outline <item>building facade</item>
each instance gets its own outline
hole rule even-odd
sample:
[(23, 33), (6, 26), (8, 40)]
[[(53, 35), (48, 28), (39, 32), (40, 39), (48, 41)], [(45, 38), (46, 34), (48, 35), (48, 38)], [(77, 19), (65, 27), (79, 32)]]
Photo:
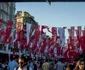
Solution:
[(12, 20), (14, 23), (15, 19), (15, 10), (16, 10), (15, 6), (15, 2), (0, 2), (0, 18), (3, 19), (3, 22), (5, 26), (8, 20)]
[[(2, 28), (6, 27), (8, 20), (12, 20), (13, 21), (13, 25), (12, 28), (15, 28), (15, 11), (16, 9), (15, 2), (0, 2), (0, 19), (4, 20), (3, 21), (2, 24), (3, 22), (2, 27)], [(4, 58), (4, 54), (8, 54), (8, 50), (9, 52), (8, 48), (9, 50), (8, 46), (2, 43), (1, 42), (1, 38), (0, 40), (0, 55), (3, 54), (2, 58), (3, 56)], [(1, 29), (1, 28), (0, 27), (0, 29)], [(12, 53), (12, 52), (11, 51), (11, 53)]]
[(29, 13), (25, 11), (26, 12), (18, 11), (16, 14), (15, 19), (16, 19), (15, 23), (16, 21), (16, 28), (17, 32), (20, 28), (21, 31), (23, 28), (26, 28), (26, 23), (32, 24), (32, 31), (34, 27), (33, 26), (38, 24), (34, 19), (34, 17), (29, 14)]
[(31, 15), (27, 12), (18, 11), (16, 14), (15, 19), (16, 19), (15, 23), (16, 21), (16, 30), (19, 31), (17, 30), (22, 30), (23, 28), (23, 26), (25, 22), (25, 18), (27, 18)]

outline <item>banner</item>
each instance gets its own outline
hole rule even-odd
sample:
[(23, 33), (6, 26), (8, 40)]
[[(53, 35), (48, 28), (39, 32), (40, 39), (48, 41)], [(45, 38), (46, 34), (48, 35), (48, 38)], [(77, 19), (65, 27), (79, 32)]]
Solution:
[(61, 46), (62, 48), (65, 44), (65, 29), (63, 28), (58, 28), (58, 33), (60, 37), (61, 42)]
[(28, 45), (29, 41), (30, 32), (32, 24), (26, 23), (26, 32), (27, 42)]
[(6, 27), (5, 37), (4, 38), (3, 42), (6, 43), (7, 43), (7, 39), (8, 39), (11, 33), (12, 25), (13, 24), (12, 21), (8, 21), (8, 23)]

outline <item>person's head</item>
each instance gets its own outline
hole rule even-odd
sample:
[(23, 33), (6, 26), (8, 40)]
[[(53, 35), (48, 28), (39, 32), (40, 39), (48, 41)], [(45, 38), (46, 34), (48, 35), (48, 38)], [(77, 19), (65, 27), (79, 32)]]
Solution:
[(25, 56), (21, 56), (22, 57), (19, 57), (18, 61), (20, 69), (21, 68), (22, 68), (27, 64), (27, 60)]
[(32, 58), (29, 58), (29, 63), (33, 62), (32, 61)]
[(66, 70), (73, 70), (74, 68), (72, 64), (69, 64), (66, 68)]
[(68, 66), (67, 65), (66, 70), (71, 70), (70, 66)]
[(17, 61), (18, 59), (16, 55), (15, 57), (14, 55), (13, 60)]
[(61, 62), (63, 60), (60, 58), (59, 57), (58, 62)]
[(79, 59), (76, 65), (76, 68), (80, 70), (84, 70), (85, 68), (85, 63), (84, 59), (80, 59), (80, 61)]

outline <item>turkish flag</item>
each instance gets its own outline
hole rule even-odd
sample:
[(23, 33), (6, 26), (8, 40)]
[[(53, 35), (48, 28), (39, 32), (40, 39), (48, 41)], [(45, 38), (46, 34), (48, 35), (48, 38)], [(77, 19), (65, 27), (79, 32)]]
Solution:
[(12, 24), (13, 24), (12, 21), (8, 21), (6, 28), (6, 31), (5, 36), (3, 42), (6, 43), (8, 38), (9, 38), (10, 34), (11, 34)]

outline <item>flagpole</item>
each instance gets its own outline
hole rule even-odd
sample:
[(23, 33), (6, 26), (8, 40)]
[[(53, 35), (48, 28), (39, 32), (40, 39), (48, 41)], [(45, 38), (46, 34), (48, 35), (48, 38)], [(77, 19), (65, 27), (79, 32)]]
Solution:
[(10, 50), (8, 51), (9, 53), (8, 52), (9, 57), (9, 63), (10, 61)]
[(19, 58), (21, 55), (21, 50), (19, 48)]

